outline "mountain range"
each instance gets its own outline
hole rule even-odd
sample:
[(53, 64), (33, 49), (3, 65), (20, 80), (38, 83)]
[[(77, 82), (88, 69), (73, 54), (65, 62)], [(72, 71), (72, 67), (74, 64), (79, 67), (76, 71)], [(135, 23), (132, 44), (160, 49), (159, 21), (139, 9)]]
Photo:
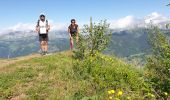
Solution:
[[(113, 31), (112, 36), (111, 42), (108, 47), (103, 53), (112, 54), (112, 53), (120, 57), (127, 57), (136, 54), (145, 53), (149, 53), (149, 46), (147, 40), (147, 29), (141, 28), (137, 28), (135, 29), (126, 30), (118, 31)], [(0, 37), (0, 58), (11, 58), (15, 57), (22, 56), (34, 53), (38, 53), (39, 49), (39, 45), (38, 36), (34, 31), (16, 31), (14, 32), (10, 32), (5, 34), (1, 34)], [(62, 51), (69, 50), (69, 40), (68, 33), (65, 31), (53, 31), (49, 33), (49, 40), (50, 38), (49, 45), (49, 52), (57, 52)], [(169, 34), (169, 30), (164, 31)]]

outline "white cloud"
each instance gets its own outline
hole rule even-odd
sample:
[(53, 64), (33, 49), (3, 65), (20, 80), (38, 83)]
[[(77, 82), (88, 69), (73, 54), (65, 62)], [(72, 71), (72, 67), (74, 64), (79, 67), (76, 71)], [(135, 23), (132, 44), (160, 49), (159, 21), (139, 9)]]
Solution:
[(156, 12), (154, 12), (148, 15), (143, 18), (137, 18), (133, 16), (127, 16), (123, 18), (116, 20), (114, 20), (110, 21), (110, 25), (111, 23), (110, 27), (113, 29), (129, 29), (139, 27), (146, 27), (150, 24), (153, 23), (151, 24), (156, 25), (160, 27), (160, 28), (164, 28), (166, 23), (169, 23), (170, 21), (169, 18), (166, 17)]
[(136, 26), (134, 25), (138, 23), (138, 20), (133, 16), (126, 16), (126, 17), (116, 20), (110, 21), (110, 27), (114, 29), (119, 29), (130, 28), (134, 26)]
[(52, 31), (58, 30), (57, 31), (65, 30), (66, 26), (66, 24), (60, 23), (56, 23), (52, 20), (48, 20), (49, 24), (51, 28), (51, 32)]
[[(15, 25), (5, 29), (3, 31), (1, 30), (0, 34), (5, 33), (11, 31), (31, 31), (29, 30), (34, 31), (35, 29), (36, 23), (32, 24), (34, 23), (19, 23)], [(61, 23), (57, 23), (57, 24), (53, 22), (55, 21), (52, 20), (48, 20), (49, 24), (51, 27), (51, 31), (55, 31), (53, 30), (58, 31), (67, 30), (66, 24)]]
[(15, 31), (21, 31), (34, 30), (35, 29), (35, 25), (30, 23), (19, 23), (15, 25), (8, 28), (8, 30)]
[(53, 24), (51, 24), (51, 31), (55, 31), (53, 30), (58, 31), (64, 31), (62, 30), (66, 31), (67, 29), (67, 25), (62, 23), (56, 23), (58, 24), (55, 23)]
[[(164, 28), (166, 23), (170, 23), (170, 18), (164, 16), (156, 12), (154, 12), (142, 18), (138, 18), (131, 15), (130, 16), (126, 16), (126, 17), (115, 20), (107, 21), (110, 23), (110, 27), (113, 29), (130, 29), (138, 27), (147, 27), (150, 22), (151, 22), (155, 25), (157, 25), (162, 28)], [(35, 30), (36, 23), (19, 23), (15, 25), (5, 29), (1, 30), (0, 34), (6, 33), (12, 31), (22, 31)], [(53, 30), (60, 31), (64, 31), (62, 30), (66, 31), (69, 24), (67, 23), (57, 23), (52, 20), (48, 20), (50, 25), (51, 25), (51, 31), (55, 31)], [(79, 26), (82, 27), (82, 26), (87, 23), (85, 23), (81, 24), (81, 22)]]
[(168, 18), (164, 17), (165, 16), (158, 14), (160, 13), (155, 12), (151, 13), (150, 15), (148, 15), (144, 18), (145, 22), (145, 23), (149, 24), (152, 20), (153, 24), (159, 24), (163, 22), (168, 21)]

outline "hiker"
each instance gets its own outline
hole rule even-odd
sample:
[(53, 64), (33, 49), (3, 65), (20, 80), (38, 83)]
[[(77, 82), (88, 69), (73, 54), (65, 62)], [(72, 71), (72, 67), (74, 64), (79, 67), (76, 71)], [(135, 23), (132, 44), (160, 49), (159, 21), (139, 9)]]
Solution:
[(74, 19), (71, 20), (71, 24), (68, 28), (68, 31), (70, 39), (70, 49), (73, 50), (74, 44), (74, 40), (75, 38), (77, 43), (78, 43), (79, 37), (78, 33), (79, 35), (79, 28), (77, 24), (76, 25), (76, 20)]
[(46, 55), (48, 52), (48, 42), (49, 38), (48, 37), (48, 33), (50, 29), (50, 25), (48, 24), (48, 20), (45, 19), (45, 15), (43, 13), (42, 15), (41, 13), (40, 18), (37, 23), (36, 27), (36, 31), (39, 35), (39, 39), (41, 52), (42, 55)]

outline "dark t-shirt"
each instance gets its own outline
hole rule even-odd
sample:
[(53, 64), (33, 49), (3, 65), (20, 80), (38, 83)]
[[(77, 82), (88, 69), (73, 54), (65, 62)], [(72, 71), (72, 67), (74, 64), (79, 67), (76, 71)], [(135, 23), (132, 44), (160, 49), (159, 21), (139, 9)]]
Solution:
[(70, 33), (73, 34), (77, 33), (78, 31), (78, 25), (76, 24), (74, 25), (70, 25), (68, 28), (70, 29)]

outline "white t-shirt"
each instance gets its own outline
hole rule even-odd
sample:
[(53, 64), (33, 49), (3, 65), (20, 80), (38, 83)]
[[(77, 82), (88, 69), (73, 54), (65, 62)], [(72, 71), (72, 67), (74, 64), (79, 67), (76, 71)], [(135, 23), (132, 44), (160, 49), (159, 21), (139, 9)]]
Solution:
[(46, 24), (47, 24), (45, 20), (44, 22), (40, 20), (39, 23), (40, 30), (40, 34), (47, 34), (47, 28)]

